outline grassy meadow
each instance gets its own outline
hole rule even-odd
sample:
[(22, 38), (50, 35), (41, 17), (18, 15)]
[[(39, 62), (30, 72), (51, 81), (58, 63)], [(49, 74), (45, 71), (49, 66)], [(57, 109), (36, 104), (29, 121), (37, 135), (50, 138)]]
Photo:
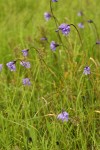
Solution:
[[(50, 5), (50, 0), (0, 0), (0, 64), (2, 64), (2, 68), (0, 71), (0, 150), (100, 150), (100, 0), (73, 0), (75, 1), (67, 0), (58, 0), (58, 2), (51, 2), (51, 8)], [(67, 35), (63, 35), (61, 31), (56, 31), (62, 23), (70, 24), (70, 33)], [(68, 121), (63, 121), (56, 117), (65, 110), (69, 115)], [(7, 66), (7, 62), (16, 61), (16, 71), (11, 71)], [(29, 62), (30, 62), (31, 68), (26, 68), (19, 63), (23, 60)], [(51, 50), (50, 45), (51, 41), (55, 41), (60, 46), (56, 46), (56, 50)], [(51, 13), (51, 17), (47, 22), (44, 16), (45, 11)], [(25, 78), (29, 78), (31, 85), (24, 85), (22, 81)], [(88, 66), (90, 69), (90, 74), (84, 74), (84, 68)], [(28, 56), (24, 57), (21, 50), (28, 49)], [(81, 23), (85, 26), (81, 29), (77, 24)], [(40, 40), (45, 37), (49, 40)], [(78, 12), (82, 12), (79, 17)]]

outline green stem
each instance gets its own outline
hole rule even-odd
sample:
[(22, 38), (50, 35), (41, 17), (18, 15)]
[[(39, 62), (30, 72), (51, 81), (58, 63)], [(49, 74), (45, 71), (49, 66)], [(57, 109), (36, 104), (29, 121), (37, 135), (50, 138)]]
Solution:
[(99, 40), (99, 36), (96, 25), (93, 21), (93, 24), (96, 31), (97, 37), (98, 41)]
[[(54, 16), (53, 11), (52, 5), (52, 1), (50, 0), (50, 8), (52, 16), (54, 19), (56, 26), (57, 30), (58, 29), (58, 25), (59, 23), (56, 17)], [(62, 44), (63, 46), (63, 43), (61, 37), (59, 33), (59, 31), (57, 32), (59, 40)]]
[(57, 78), (57, 77), (53, 71), (51, 69), (46, 63), (42, 57), (40, 53), (37, 49), (38, 48), (36, 48), (33, 46), (29, 49), (34, 48), (35, 49), (38, 54), (39, 54), (40, 58), (47, 68), (51, 73), (52, 74)]
[(72, 25), (76, 30), (78, 34), (81, 44), (82, 45), (83, 45), (82, 40), (80, 34), (78, 30), (74, 24), (69, 24), (70, 27)]

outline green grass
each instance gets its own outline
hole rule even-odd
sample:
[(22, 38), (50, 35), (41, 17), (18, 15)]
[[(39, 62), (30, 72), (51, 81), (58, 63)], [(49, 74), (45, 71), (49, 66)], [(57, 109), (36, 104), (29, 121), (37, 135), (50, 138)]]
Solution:
[[(0, 56), (0, 64), (3, 64), (3, 68), (0, 74), (0, 150), (73, 150), (100, 150), (100, 46), (96, 45), (92, 51), (93, 46), (98, 39), (93, 24), (88, 24), (87, 20), (91, 19), (95, 22), (99, 34), (100, 19), (99, 21), (100, 11), (100, 1), (87, 0), (81, 1), (74, 0), (74, 2), (67, 0), (61, 0), (57, 3), (53, 3), (53, 11), (60, 23), (65, 22), (69, 24), (73, 23), (77, 27), (78, 22), (84, 21), (85, 29), (79, 29), (83, 44), (82, 47), (77, 33), (73, 27), (71, 27), (71, 33), (66, 37), (60, 33), (64, 46), (59, 46), (55, 52), (51, 51), (48, 43), (39, 41), (42, 36), (47, 36), (50, 43), (53, 40), (60, 44), (56, 31), (56, 26), (53, 18), (46, 22), (43, 15), (46, 11), (50, 12), (49, 0), (41, 0), (43, 1), (35, 0), (22, 0), (12, 1), (14, 0), (7, 1), (1, 0), (0, 3)], [(37, 48), (38, 52), (32, 47), (29, 51), (29, 55), (27, 59), (31, 64), (31, 69), (26, 69), (19, 64), (19, 61), (16, 62), (16, 72), (12, 72), (7, 68), (6, 63), (17, 59), (23, 59), (21, 50), (33, 46)], [(69, 118), (68, 122), (63, 122), (57, 119), (57, 115), (62, 112), (63, 109), (69, 113)], [(24, 86), (22, 83), (22, 78), (29, 77), (31, 82), (31, 86)], [(88, 65), (91, 69), (91, 73), (88, 77), (83, 74), (84, 67)], [(84, 13), (84, 17), (78, 17), (77, 14), (81, 9)]]

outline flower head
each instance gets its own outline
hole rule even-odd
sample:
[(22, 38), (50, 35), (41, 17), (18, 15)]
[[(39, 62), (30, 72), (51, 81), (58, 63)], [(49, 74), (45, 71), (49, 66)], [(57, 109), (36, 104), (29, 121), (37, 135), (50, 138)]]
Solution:
[(44, 15), (45, 20), (47, 21), (51, 18), (51, 14), (47, 12), (45, 12)]
[(62, 32), (62, 34), (67, 35), (69, 34), (70, 30), (70, 25), (63, 23), (59, 26), (59, 30), (63, 31)]
[(58, 119), (64, 121), (66, 121), (67, 122), (69, 118), (69, 114), (65, 111), (64, 111), (58, 115), (57, 118)]
[(52, 0), (52, 2), (58, 2), (58, 0)]
[(30, 62), (22, 61), (19, 63), (26, 68), (30, 68)]
[(25, 58), (28, 54), (29, 49), (25, 49), (23, 50), (22, 51), (23, 55)]
[(79, 16), (83, 16), (83, 12), (81, 11), (79, 11), (77, 15)]
[(87, 75), (90, 74), (90, 67), (88, 66), (87, 65), (84, 69), (83, 74)]
[(52, 2), (58, 2), (58, 0), (52, 0)]
[(24, 85), (31, 85), (30, 79), (28, 78), (24, 78), (22, 81)]
[(83, 23), (79, 23), (78, 26), (80, 28), (84, 28), (84, 24)]
[(56, 50), (56, 47), (60, 45), (54, 42), (56, 41), (52, 41), (50, 45), (51, 50)]
[(16, 71), (16, 66), (15, 65), (16, 61), (11, 61), (13, 62), (9, 62), (6, 64), (8, 68), (12, 71)]
[(0, 72), (2, 70), (2, 66), (4, 65), (0, 64)]
[(93, 23), (93, 20), (89, 20), (86, 22), (90, 23)]
[(100, 44), (100, 41), (96, 41), (96, 44)]
[(48, 40), (47, 37), (43, 37), (39, 40), (43, 41), (47, 41)]

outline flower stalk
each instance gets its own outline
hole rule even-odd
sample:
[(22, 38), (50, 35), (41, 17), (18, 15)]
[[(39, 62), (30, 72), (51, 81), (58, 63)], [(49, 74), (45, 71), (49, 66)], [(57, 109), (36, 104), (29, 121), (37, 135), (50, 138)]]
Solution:
[[(52, 0), (50, 0), (50, 9), (52, 16), (54, 19), (56, 27), (58, 30), (58, 25), (59, 23), (57, 19), (54, 15), (52, 5)], [(61, 37), (59, 33), (59, 31), (57, 32), (59, 40), (62, 44), (63, 46), (63, 43)]]
[(88, 20), (88, 23), (92, 23), (95, 29), (97, 37), (97, 39), (99, 39), (99, 35), (97, 29), (97, 27), (93, 20)]
[(82, 45), (83, 45), (81, 37), (79, 32), (77, 28), (74, 24), (69, 24), (69, 26), (73, 26), (76, 30), (78, 34), (81, 44)]

